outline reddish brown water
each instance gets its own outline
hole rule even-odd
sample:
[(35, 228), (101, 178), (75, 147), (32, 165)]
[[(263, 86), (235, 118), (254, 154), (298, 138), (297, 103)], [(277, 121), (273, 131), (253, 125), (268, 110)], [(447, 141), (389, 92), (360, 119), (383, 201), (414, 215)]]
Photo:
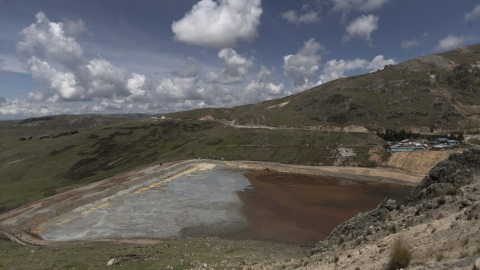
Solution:
[(230, 237), (237, 239), (252, 239), (287, 242), (307, 246), (313, 246), (320, 240), (324, 239), (336, 226), (361, 212), (365, 212), (373, 209), (386, 198), (394, 198), (400, 203), (412, 187), (408, 186), (379, 183), (373, 182), (355, 181), (339, 178), (257, 171), (245, 173), (251, 184), (249, 188), (238, 193), (243, 203), (242, 213), (246, 216), (248, 223), (247, 228)]

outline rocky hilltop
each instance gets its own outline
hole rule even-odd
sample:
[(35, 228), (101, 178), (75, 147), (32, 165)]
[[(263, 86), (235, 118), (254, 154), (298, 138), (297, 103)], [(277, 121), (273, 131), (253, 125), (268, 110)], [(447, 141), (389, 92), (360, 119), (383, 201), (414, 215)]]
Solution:
[(388, 65), (383, 70), (363, 75), (339, 79), (281, 99), (266, 101), (251, 105), (240, 106), (230, 109), (203, 109), (171, 114), (167, 117), (190, 119), (216, 119), (251, 125), (288, 126), (323, 126), (333, 130), (353, 126), (366, 128), (372, 131), (380, 131), (386, 128), (424, 133), (437, 132), (447, 132), (452, 130), (473, 131), (480, 127), (480, 68), (477, 66), (480, 60), (480, 44), (456, 49), (445, 53), (425, 56), (394, 65)]
[[(280, 266), (287, 269), (305, 268), (310, 269), (395, 269), (399, 268), (418, 269), (480, 269), (480, 149), (473, 148), (460, 154), (454, 154), (434, 167), (405, 199), (402, 205), (393, 200), (386, 200), (375, 209), (366, 213), (361, 213), (337, 227), (326, 239), (318, 243), (307, 258)], [(401, 243), (403, 251), (394, 250), (395, 243)]]

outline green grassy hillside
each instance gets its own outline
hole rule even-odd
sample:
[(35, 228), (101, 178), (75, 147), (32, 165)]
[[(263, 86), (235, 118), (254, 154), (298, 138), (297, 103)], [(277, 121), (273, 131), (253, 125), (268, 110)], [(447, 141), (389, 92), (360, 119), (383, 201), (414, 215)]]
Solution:
[[(343, 133), (296, 130), (240, 129), (224, 125), (214, 121), (134, 119), (89, 116), (89, 121), (81, 126), (71, 124), (85, 121), (84, 116), (55, 116), (48, 120), (6, 121), (1, 123), (2, 140), (0, 144), (0, 171), (2, 176), (0, 180), (0, 210), (5, 211), (37, 199), (55, 194), (62, 186), (79, 185), (110, 177), (122, 172), (156, 163), (195, 158), (203, 158), (233, 160), (253, 160), (312, 165), (324, 164), (329, 165), (340, 162), (362, 166), (374, 166), (370, 158), (369, 151), (383, 144), (382, 140), (373, 134), (359, 133)], [(338, 148), (342, 146), (354, 149), (356, 156), (339, 160)], [(23, 136), (27, 140), (20, 140)]]
[(480, 44), (467, 47), (459, 48), (442, 54), (425, 56), (395, 65), (390, 65), (379, 71), (363, 75), (340, 79), (312, 88), (300, 93), (280, 99), (261, 102), (257, 104), (241, 106), (229, 109), (204, 109), (170, 114), (169, 117), (184, 119), (197, 119), (209, 115), (217, 119), (223, 119), (243, 124), (259, 124), (277, 126), (297, 126), (330, 125), (338, 126), (359, 125), (364, 126), (371, 130), (396, 129), (404, 129), (422, 132), (453, 130), (462, 130), (466, 131), (476, 129), (480, 126), (480, 69), (476, 66), (480, 59)]

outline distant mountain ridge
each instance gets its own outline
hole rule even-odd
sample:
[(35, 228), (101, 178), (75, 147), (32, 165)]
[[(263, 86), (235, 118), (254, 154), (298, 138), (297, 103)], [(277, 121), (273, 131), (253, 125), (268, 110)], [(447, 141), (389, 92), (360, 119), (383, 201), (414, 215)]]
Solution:
[(311, 88), (300, 93), (279, 99), (260, 102), (256, 104), (240, 106), (228, 109), (200, 109), (169, 114), (168, 117), (186, 119), (212, 118), (234, 122), (239, 124), (281, 126), (326, 126), (344, 127), (355, 125), (365, 127), (371, 131), (381, 131), (388, 128), (426, 133), (451, 131), (455, 130), (467, 132), (480, 128), (480, 44), (458, 48), (444, 53), (424, 56), (394, 65), (388, 65), (382, 70), (367, 74), (339, 79)]

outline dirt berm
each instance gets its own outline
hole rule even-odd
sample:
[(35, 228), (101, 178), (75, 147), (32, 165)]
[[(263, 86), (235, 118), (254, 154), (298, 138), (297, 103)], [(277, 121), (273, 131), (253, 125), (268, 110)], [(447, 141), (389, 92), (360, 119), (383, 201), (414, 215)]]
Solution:
[(390, 168), (393, 168), (413, 173), (425, 175), (437, 164), (441, 161), (447, 158), (451, 153), (456, 151), (415, 151), (413, 152), (396, 152), (392, 153), (387, 162), (383, 165)]

